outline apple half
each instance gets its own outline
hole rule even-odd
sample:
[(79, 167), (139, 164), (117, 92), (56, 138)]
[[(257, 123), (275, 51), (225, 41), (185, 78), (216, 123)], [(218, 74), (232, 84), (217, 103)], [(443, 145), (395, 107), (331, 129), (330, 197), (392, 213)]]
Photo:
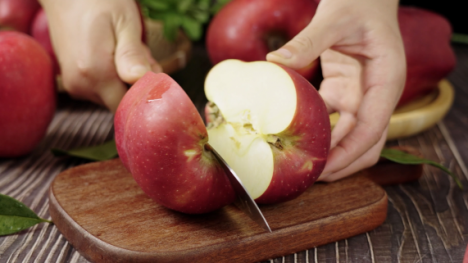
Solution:
[(124, 97), (117, 110), (115, 118), (115, 137), (120, 157), (144, 192), (160, 204), (172, 209), (187, 213), (202, 213), (212, 211), (232, 202), (235, 196), (227, 178), (211, 152), (204, 148), (207, 142), (219, 152), (240, 178), (247, 190), (258, 203), (269, 204), (290, 200), (298, 196), (314, 183), (325, 166), (330, 143), (330, 126), (328, 114), (323, 101), (313, 86), (299, 74), (290, 69), (273, 63), (261, 61), (248, 63), (237, 60), (226, 60), (216, 65), (208, 74), (205, 84), (205, 92), (209, 101), (205, 111), (208, 124), (206, 129), (197, 110), (181, 87), (167, 75), (148, 73), (135, 84)]

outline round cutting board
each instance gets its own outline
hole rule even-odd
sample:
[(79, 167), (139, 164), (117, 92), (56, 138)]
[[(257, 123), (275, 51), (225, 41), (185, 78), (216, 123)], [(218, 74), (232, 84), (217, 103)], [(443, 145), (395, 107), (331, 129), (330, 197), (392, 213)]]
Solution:
[[(444, 117), (452, 105), (454, 98), (454, 90), (450, 82), (444, 79), (445, 80), (440, 81), (437, 89), (430, 93), (405, 105), (398, 107), (392, 115), (387, 136), (387, 140), (397, 139), (417, 134), (433, 126)], [(330, 115), (330, 120), (332, 128), (335, 126), (339, 118), (339, 113), (334, 113)]]

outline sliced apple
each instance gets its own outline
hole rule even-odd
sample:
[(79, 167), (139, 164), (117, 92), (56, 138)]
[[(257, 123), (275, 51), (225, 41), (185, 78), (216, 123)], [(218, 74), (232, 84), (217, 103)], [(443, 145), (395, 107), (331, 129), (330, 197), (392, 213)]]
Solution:
[(330, 125), (325, 105), (313, 87), (295, 72), (276, 64), (262, 61), (247, 63), (237, 60), (226, 60), (213, 68), (208, 75), (205, 84), (205, 92), (209, 101), (206, 112), (211, 115), (206, 118), (213, 120), (208, 126), (209, 142), (226, 160), (239, 176), (250, 194), (260, 203), (271, 203), (288, 200), (300, 194), (318, 178), (325, 164), (330, 142)]
[(121, 159), (145, 193), (159, 203), (169, 208), (186, 213), (205, 213), (219, 208), (235, 200), (233, 190), (216, 159), (204, 146), (208, 142), (223, 156), (241, 178), (249, 193), (260, 203), (274, 203), (288, 200), (298, 196), (318, 178), (326, 162), (330, 141), (330, 127), (329, 118), (324, 104), (314, 87), (295, 71), (269, 62), (257, 62), (247, 63), (236, 60), (227, 60), (214, 67), (207, 76), (205, 87), (209, 102), (206, 112), (210, 121), (207, 132), (200, 116), (188, 97), (177, 83), (165, 74), (148, 73), (133, 85), (124, 97), (117, 110), (114, 122), (117, 147)]

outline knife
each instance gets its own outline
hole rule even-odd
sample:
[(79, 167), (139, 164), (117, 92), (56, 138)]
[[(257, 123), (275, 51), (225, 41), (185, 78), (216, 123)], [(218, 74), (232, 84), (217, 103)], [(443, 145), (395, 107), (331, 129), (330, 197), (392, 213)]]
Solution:
[(241, 181), (235, 172), (220, 155), (212, 146), (207, 143), (205, 146), (206, 149), (212, 152), (220, 164), (228, 178), (236, 195), (236, 200), (234, 203), (237, 207), (245, 213), (254, 221), (266, 230), (272, 232), (270, 227), (264, 216), (258, 206), (250, 195), (246, 190)]

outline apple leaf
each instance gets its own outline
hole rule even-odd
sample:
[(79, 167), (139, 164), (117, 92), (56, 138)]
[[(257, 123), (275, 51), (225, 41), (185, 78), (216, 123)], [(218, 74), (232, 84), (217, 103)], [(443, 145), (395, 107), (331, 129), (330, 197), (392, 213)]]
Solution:
[(184, 18), (182, 21), (182, 27), (190, 38), (193, 39), (198, 39), (201, 37), (202, 31), (202, 24), (197, 21), (193, 19), (188, 17), (184, 17)]
[(51, 149), (52, 153), (56, 156), (62, 156), (66, 155), (85, 159), (95, 161), (100, 161), (112, 159), (117, 157), (118, 155), (116, 147), (115, 140), (110, 141), (103, 143), (105, 144), (89, 147), (85, 147), (69, 150), (68, 151), (59, 149)]
[(414, 165), (419, 164), (427, 164), (438, 168), (450, 175), (456, 183), (460, 189), (464, 189), (460, 181), (452, 172), (442, 165), (436, 162), (419, 157), (399, 150), (393, 149), (384, 148), (381, 153), (380, 156), (391, 161), (402, 164)]
[(194, 4), (194, 0), (179, 0), (178, 4), (177, 2), (177, 7), (179, 12), (183, 13), (187, 12), (192, 5)]
[(6, 195), (0, 194), (0, 236), (16, 233), (23, 230), (42, 222), (52, 223), (51, 221), (38, 217), (33, 211), (24, 204), (13, 198)]
[(468, 35), (464, 34), (457, 33), (453, 33), (451, 39), (451, 40), (453, 43), (464, 44), (468, 44)]

